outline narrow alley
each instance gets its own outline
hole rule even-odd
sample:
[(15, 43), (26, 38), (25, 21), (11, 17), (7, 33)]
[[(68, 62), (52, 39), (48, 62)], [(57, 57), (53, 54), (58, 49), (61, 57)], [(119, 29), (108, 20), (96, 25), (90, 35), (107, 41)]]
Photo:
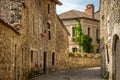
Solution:
[(101, 73), (99, 72), (101, 72), (99, 67), (94, 67), (96, 68), (86, 68), (82, 69), (84, 68), (80, 69), (77, 69), (65, 71), (56, 72), (50, 73), (43, 75), (40, 76), (32, 80), (105, 80), (101, 78)]

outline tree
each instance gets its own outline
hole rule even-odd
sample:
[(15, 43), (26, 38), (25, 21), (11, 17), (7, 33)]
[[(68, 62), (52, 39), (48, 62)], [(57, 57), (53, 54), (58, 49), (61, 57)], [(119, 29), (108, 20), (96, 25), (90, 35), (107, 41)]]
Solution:
[(92, 43), (91, 45), (92, 41), (92, 38), (87, 35), (83, 35), (82, 42), (83, 51), (88, 53), (92, 53), (94, 51), (93, 48)]
[(80, 47), (81, 45), (80, 50), (81, 52), (81, 47), (82, 47), (84, 52), (90, 53), (94, 51), (93, 48), (92, 43), (91, 45), (92, 41), (92, 38), (90, 36), (86, 35), (83, 34), (82, 29), (81, 23), (79, 19), (78, 21), (77, 19), (78, 25), (75, 26), (76, 37), (76, 41), (79, 45)]

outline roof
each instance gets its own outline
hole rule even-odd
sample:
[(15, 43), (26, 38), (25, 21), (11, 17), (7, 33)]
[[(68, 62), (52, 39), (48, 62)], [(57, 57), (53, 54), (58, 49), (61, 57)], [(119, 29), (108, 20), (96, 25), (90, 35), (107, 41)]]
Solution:
[(58, 0), (52, 0), (50, 1), (54, 1), (56, 4), (61, 5), (63, 4)]
[(20, 34), (16, 29), (16, 28), (13, 26), (18, 25), (18, 24), (11, 25), (6, 22), (2, 19), (0, 17), (0, 23), (2, 23), (8, 27), (8, 28), (12, 29), (15, 33)]
[(83, 17), (92, 18), (84, 12), (83, 12), (76, 10), (71, 10), (69, 11), (68, 11), (59, 15), (60, 19), (70, 19)]

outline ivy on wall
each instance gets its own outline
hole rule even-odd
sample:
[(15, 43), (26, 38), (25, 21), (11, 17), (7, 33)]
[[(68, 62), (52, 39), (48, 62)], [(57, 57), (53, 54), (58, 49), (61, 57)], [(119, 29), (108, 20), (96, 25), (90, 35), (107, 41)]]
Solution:
[[(78, 23), (79, 24), (75, 26), (76, 40), (76, 41), (82, 48), (83, 52), (92, 53), (94, 50), (92, 43), (92, 38), (90, 36), (86, 35), (83, 34), (82, 30), (82, 26), (80, 20), (76, 20)], [(80, 50), (81, 52), (81, 49)]]

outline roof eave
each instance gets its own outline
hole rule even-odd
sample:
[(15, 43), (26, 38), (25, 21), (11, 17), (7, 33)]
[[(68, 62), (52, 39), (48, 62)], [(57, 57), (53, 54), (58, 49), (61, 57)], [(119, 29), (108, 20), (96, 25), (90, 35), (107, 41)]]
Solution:
[(50, 0), (53, 1), (57, 4), (60, 5), (63, 5), (61, 4), (63, 3), (58, 0)]
[(84, 17), (78, 17), (76, 18), (65, 18), (60, 20), (64, 20), (75, 19), (87, 19), (96, 21), (100, 22), (101, 21), (96, 19)]

